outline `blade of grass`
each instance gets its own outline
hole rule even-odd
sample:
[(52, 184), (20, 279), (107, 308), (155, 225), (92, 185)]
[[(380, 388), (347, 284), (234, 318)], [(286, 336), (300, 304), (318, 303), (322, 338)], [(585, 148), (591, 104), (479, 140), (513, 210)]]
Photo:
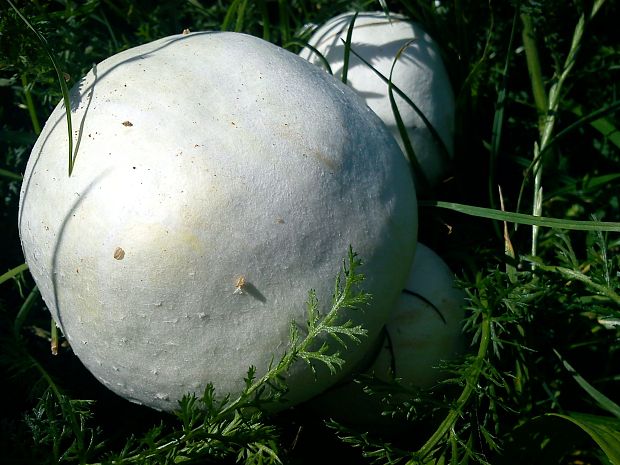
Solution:
[(554, 349), (554, 353), (562, 362), (564, 366), (579, 385), (598, 403), (600, 407), (613, 415), (620, 420), (620, 406), (606, 396), (595, 388), (582, 377), (560, 354), (557, 350)]
[[(608, 110), (615, 111), (620, 107), (620, 100), (618, 100), (598, 111), (593, 112), (583, 117), (583, 111), (581, 105), (574, 105), (570, 110), (581, 118), (573, 125), (589, 123), (592, 127), (603, 135), (607, 139), (618, 148), (620, 148), (620, 132), (612, 122), (607, 118), (602, 116), (610, 111)], [(561, 133), (557, 135), (560, 136)]]
[(383, 12), (385, 13), (388, 18), (389, 18), (389, 9), (386, 0), (379, 0), (379, 3)]
[(281, 43), (286, 43), (290, 41), (290, 30), (289, 21), (288, 2), (285, 0), (278, 0), (279, 26), (280, 27)]
[(21, 306), (15, 318), (13, 326), (13, 330), (16, 337), (18, 336), (20, 332), (24, 322), (25, 322), (29, 313), (40, 294), (38, 288), (35, 286), (29, 294)]
[(20, 175), (11, 171), (3, 169), (0, 169), (0, 176), (3, 177), (14, 180), (20, 180), (20, 182), (23, 178), (24, 177)]
[(596, 292), (607, 297), (618, 305), (620, 306), (620, 296), (613, 289), (594, 282), (589, 277), (582, 273), (573, 269), (557, 266), (544, 265), (538, 257), (528, 256), (522, 257), (536, 265), (536, 267), (544, 271), (554, 272), (559, 274), (570, 280), (576, 280), (581, 282)]
[[(527, 66), (538, 117), (538, 127), (541, 138), (544, 138), (545, 127), (552, 127), (552, 125), (547, 126), (546, 123), (547, 110), (549, 105), (544, 85), (534, 28), (533, 21), (529, 14), (521, 14), (521, 18), (523, 26), (522, 39), (525, 51)], [(532, 168), (534, 176), (533, 211), (533, 215), (538, 216), (542, 216), (542, 158), (539, 154), (540, 149), (540, 145), (536, 142), (534, 149)], [(537, 253), (537, 245), (538, 229), (537, 225), (532, 225), (531, 240), (531, 254), (535, 256)]]
[(402, 46), (394, 58), (390, 71), (388, 83), (388, 95), (392, 111), (396, 121), (397, 125), (405, 150), (416, 183), (416, 187), (419, 193), (430, 193), (430, 184), (419, 163), (412, 145), (404, 123), (394, 97), (394, 84), (392, 80), (394, 68), (402, 53), (416, 39), (412, 39)]
[(65, 75), (55, 60), (46, 40), (31, 24), (14, 4), (11, 0), (6, 0), (20, 18), (35, 35), (49, 58), (57, 74), (57, 78), (61, 88), (65, 110), (67, 125), (68, 140), (69, 148), (68, 152), (69, 156), (68, 171), (68, 175), (71, 176), (74, 166), (73, 141), (72, 132), (73, 134), (71, 114), (71, 107), (68, 88), (65, 79)]
[[(586, 178), (582, 181), (576, 181), (562, 188), (556, 190), (550, 193), (546, 194), (546, 198), (555, 197), (564, 194), (573, 193), (578, 195), (582, 192), (586, 192), (608, 185), (612, 182), (620, 178), (620, 173), (614, 173), (612, 174), (604, 175), (591, 178)], [(577, 184), (580, 183), (581, 187)]]
[(349, 24), (346, 37), (344, 44), (343, 66), (341, 79), (344, 84), (347, 84), (347, 80), (348, 74), (351, 46), (352, 36), (355, 22), (359, 13), (357, 11), (352, 18)]
[(533, 21), (529, 14), (524, 13), (520, 15), (523, 27), (522, 34), (522, 40), (525, 52), (527, 67), (530, 79), (536, 110), (537, 108), (539, 129), (542, 136), (544, 124), (544, 118), (547, 112), (548, 104), (547, 94), (546, 93), (542, 73)]
[(30, 90), (31, 87), (27, 80), (26, 74), (21, 74), (21, 81), (27, 108), (32, 123), (33, 129), (36, 135), (39, 135), (41, 131), (41, 127), (38, 118)]
[(259, 5), (262, 21), (263, 30), (263, 34), (262, 39), (270, 43), (271, 39), (270, 22), (269, 13), (267, 5), (266, 0), (260, 0)]
[(477, 353), (474, 360), (472, 361), (471, 368), (467, 377), (465, 386), (459, 396), (446, 416), (422, 447), (414, 453), (412, 458), (407, 463), (407, 465), (415, 465), (419, 463), (425, 463), (424, 461), (438, 445), (443, 438), (453, 429), (456, 423), (461, 416), (464, 409), (470, 398), (474, 392), (484, 366), (484, 361), (492, 338), (491, 309), (487, 308), (483, 314), (480, 326), (480, 340)]
[(585, 221), (571, 220), (531, 215), (513, 212), (504, 212), (492, 209), (442, 201), (419, 201), (419, 206), (424, 207), (436, 207), (451, 210), (473, 216), (519, 224), (570, 230), (591, 231), (601, 231), (620, 232), (620, 222)]
[[(505, 220), (503, 223), (503, 228), (504, 248), (505, 254), (512, 260), (506, 262), (506, 272), (509, 278), (512, 283), (516, 283), (518, 278), (517, 277), (517, 272), (516, 267), (511, 263), (514, 263), (516, 257), (515, 253), (514, 248), (510, 239), (508, 228), (508, 224)], [(499, 196), (501, 211), (505, 212), (504, 202), (502, 193), (500, 185), (498, 186)]]
[[(392, 84), (393, 91), (405, 101), (416, 113), (422, 120), (425, 126), (430, 132), (435, 142), (438, 146), (445, 157), (449, 158), (449, 153), (447, 148), (443, 141), (436, 130), (424, 114), (412, 100), (396, 85)], [(351, 51), (359, 60), (367, 66), (381, 79), (389, 86), (390, 80), (375, 68), (366, 60), (362, 57), (352, 48)]]
[(590, 436), (599, 446), (613, 465), (620, 465), (620, 421), (605, 417), (574, 412), (566, 414), (550, 413), (546, 415), (562, 418), (575, 424)]
[(228, 8), (224, 19), (221, 26), (221, 31), (225, 31), (229, 30), (230, 25), (232, 22), (234, 14), (238, 11), (239, 5), (242, 0), (233, 0), (233, 1)]
[(107, 30), (110, 36), (113, 45), (116, 50), (120, 49), (120, 45), (117, 39), (113, 29), (105, 13), (104, 9), (100, 8), (101, 16), (96, 15), (92, 15), (92, 18), (101, 23)]
[[(543, 195), (542, 182), (542, 172), (543, 160), (540, 154), (544, 153), (551, 139), (553, 133), (563, 85), (574, 66), (585, 28), (586, 22), (585, 14), (581, 14), (574, 30), (570, 48), (561, 71), (555, 83), (551, 86), (548, 99), (543, 99), (544, 87), (541, 76), (536, 76), (541, 70), (536, 68), (537, 53), (530, 26), (531, 18), (527, 15), (521, 15), (524, 22), (524, 44), (526, 48), (526, 55), (528, 49), (533, 62), (528, 61), (528, 67), (532, 80), (533, 90), (537, 107), (540, 110), (542, 104), (546, 102), (544, 110), (544, 120), (542, 124), (540, 142), (535, 144), (534, 155), (535, 163), (533, 167), (534, 181), (533, 215), (542, 216), (542, 199)], [(538, 226), (533, 224), (532, 231), (531, 255), (536, 256), (537, 248)], [(605, 0), (597, 0), (593, 6), (588, 20), (591, 20), (601, 7)], [(530, 32), (526, 36), (525, 28)]]
[(241, 32), (243, 29), (244, 22), (245, 16), (245, 12), (247, 4), (247, 0), (243, 0), (239, 6), (237, 13), (237, 17), (234, 31), (237, 32)]
[(504, 114), (508, 84), (508, 76), (513, 54), (513, 45), (517, 27), (517, 11), (515, 10), (512, 27), (502, 74), (502, 80), (498, 92), (493, 121), (490, 151), (489, 168), (489, 180), (488, 184), (489, 198), (491, 208), (496, 208), (495, 193), (496, 166), (500, 151), (504, 118)]
[[(323, 54), (315, 47), (304, 42), (296, 40), (293, 40), (283, 45), (283, 48), (288, 49), (291, 45), (296, 45), (310, 49), (319, 59), (326, 70), (329, 74), (333, 75), (333, 72), (329, 63)], [(309, 58), (312, 56), (311, 54)]]
[(24, 263), (8, 271), (2, 275), (0, 277), (0, 284), (4, 283), (6, 281), (13, 278), (19, 274), (27, 270), (29, 266), (25, 263)]
[(517, 205), (516, 210), (519, 211), (525, 189), (526, 183), (534, 166), (538, 161), (540, 157), (544, 156), (551, 147), (556, 144), (570, 133), (581, 126), (608, 114), (611, 114), (620, 109), (620, 100), (616, 100), (611, 104), (605, 107), (590, 113), (556, 134), (549, 142), (546, 148), (539, 153), (538, 157), (533, 160), (526, 169), (522, 181), (517, 199)]
[(58, 355), (59, 339), (58, 328), (55, 321), (52, 319), (50, 319), (50, 329), (51, 327), (50, 333), (51, 337), (50, 338), (50, 348), (51, 354), (55, 356)]

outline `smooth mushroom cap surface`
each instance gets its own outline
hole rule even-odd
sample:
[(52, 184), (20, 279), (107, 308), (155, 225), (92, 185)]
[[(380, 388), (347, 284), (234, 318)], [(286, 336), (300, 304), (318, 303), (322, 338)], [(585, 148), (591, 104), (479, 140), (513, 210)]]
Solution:
[(377, 376), (386, 380), (397, 378), (414, 386), (428, 388), (442, 378), (443, 374), (438, 367), (442, 360), (449, 360), (462, 351), (462, 327), (464, 316), (465, 295), (463, 291), (455, 287), (454, 275), (448, 266), (437, 254), (424, 244), (418, 243), (411, 271), (403, 293), (388, 320), (385, 328), (390, 338), (384, 342), (384, 350), (380, 351), (371, 369)]
[[(446, 173), (448, 162), (454, 151), (453, 141), (455, 105), (453, 91), (436, 43), (420, 25), (399, 14), (390, 13), (389, 19), (383, 12), (360, 12), (355, 20), (351, 41), (351, 50), (346, 82), (361, 95), (369, 106), (388, 126), (404, 152), (404, 146), (389, 98), (387, 83), (359, 58), (357, 54), (388, 79), (392, 66), (402, 48), (405, 47), (393, 68), (392, 82), (409, 97), (437, 132), (447, 151), (443, 150), (415, 109), (400, 96), (394, 93), (395, 100), (419, 164), (428, 182), (432, 185), (437, 184)], [(341, 78), (344, 65), (345, 43), (350, 24), (354, 17), (354, 13), (345, 13), (331, 19), (315, 31), (308, 43), (325, 57), (335, 77)], [(323, 61), (311, 48), (307, 47), (300, 52), (300, 56), (319, 66), (324, 67)]]
[(80, 360), (104, 384), (124, 398), (161, 410), (174, 411), (184, 393), (202, 394), (208, 382), (221, 394), (237, 395), (243, 388), (248, 366), (256, 366), (258, 377), (287, 349), (291, 321), (305, 327), (307, 291), (315, 289), (322, 313), (329, 311), (334, 280), (351, 245), (363, 260), (364, 288), (373, 295), (372, 304), (362, 312), (351, 310), (342, 316), (368, 328), (369, 338), (343, 352), (347, 368), (336, 377), (320, 366), (316, 378), (302, 361), (288, 373), (289, 405), (307, 399), (334, 383), (359, 361), (382, 327), (405, 282), (416, 244), (417, 219), (414, 187), (405, 162), (388, 130), (351, 90), (298, 56), (257, 38), (237, 33), (195, 33), (167, 37), (120, 53), (98, 64), (70, 91), (76, 155), (73, 175), (67, 176), (68, 140), (63, 103), (55, 108), (34, 147), (25, 172), (20, 201), (19, 228), (25, 258), (51, 314)]

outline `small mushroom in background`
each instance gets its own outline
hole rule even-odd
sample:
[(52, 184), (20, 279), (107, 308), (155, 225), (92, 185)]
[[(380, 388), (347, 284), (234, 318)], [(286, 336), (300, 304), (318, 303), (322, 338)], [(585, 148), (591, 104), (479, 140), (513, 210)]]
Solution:
[[(360, 12), (355, 20), (351, 41), (351, 49), (387, 78), (401, 48), (406, 46), (395, 65), (392, 77), (393, 84), (406, 94), (424, 115), (438, 134), (448, 153), (438, 144), (430, 130), (411, 105), (394, 92), (394, 97), (418, 162), (427, 182), (432, 186), (440, 182), (446, 173), (450, 159), (453, 155), (453, 139), (455, 103), (450, 81), (436, 44), (420, 25), (399, 14), (390, 13), (389, 18), (382, 12)], [(379, 116), (392, 132), (402, 149), (406, 154), (388, 94), (388, 84), (352, 52), (349, 56), (347, 84), (362, 96), (370, 108)], [(344, 66), (345, 44), (350, 24), (354, 17), (354, 13), (345, 13), (331, 19), (317, 29), (307, 43), (318, 51), (329, 64), (334, 76), (341, 78)], [(300, 51), (300, 56), (319, 66), (324, 66), (323, 60), (309, 46)]]
[[(384, 339), (374, 361), (370, 361), (366, 374), (371, 375), (382, 381), (390, 382), (396, 379), (405, 386), (421, 388), (430, 388), (445, 376), (440, 367), (442, 361), (448, 361), (459, 355), (463, 349), (462, 325), (464, 317), (465, 298), (463, 291), (455, 287), (454, 275), (444, 261), (428, 247), (418, 243), (413, 265), (405, 288), (386, 325)], [(341, 421), (345, 424), (371, 428), (383, 428), (400, 424), (380, 414), (384, 409), (379, 395), (371, 395), (364, 392), (362, 384), (351, 381), (345, 384), (332, 388), (308, 403), (311, 409), (325, 416)]]
[(220, 396), (240, 394), (248, 368), (253, 364), (259, 377), (287, 348), (291, 321), (305, 326), (308, 291), (314, 288), (323, 314), (329, 310), (335, 277), (350, 246), (363, 258), (364, 290), (374, 295), (371, 305), (363, 311), (348, 310), (341, 316), (367, 328), (370, 336), (344, 353), (345, 369), (336, 376), (319, 366), (316, 377), (301, 360), (288, 372), (289, 405), (309, 399), (347, 375), (377, 338), (403, 286), (414, 254), (417, 230), (417, 206), (413, 182), (398, 146), (382, 122), (351, 89), (298, 56), (262, 40), (242, 33), (182, 33), (127, 50), (100, 63), (71, 90), (73, 127), (99, 138), (82, 137), (71, 176), (67, 176), (67, 136), (64, 105), (58, 104), (33, 148), (25, 173), (20, 197), (19, 228), (23, 250), (30, 270), (53, 317), (79, 359), (104, 384), (124, 398), (164, 411), (175, 411), (182, 396), (191, 392), (201, 395), (209, 382)]

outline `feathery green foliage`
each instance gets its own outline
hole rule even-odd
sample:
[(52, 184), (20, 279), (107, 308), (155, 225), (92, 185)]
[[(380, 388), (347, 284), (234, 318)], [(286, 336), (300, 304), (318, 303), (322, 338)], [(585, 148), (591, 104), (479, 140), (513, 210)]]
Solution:
[[(349, 320), (342, 322), (341, 314), (343, 309), (356, 309), (360, 311), (368, 304), (370, 296), (359, 288), (364, 278), (358, 271), (361, 261), (350, 247), (342, 269), (336, 277), (330, 312), (324, 315), (319, 312), (319, 301), (314, 291), (310, 290), (306, 306), (308, 317), (303, 337), (296, 323), (291, 323), (290, 341), (288, 349), (277, 363), (259, 378), (254, 367), (249, 367), (243, 391), (236, 399), (226, 395), (217, 395), (212, 384), (208, 385), (201, 397), (191, 394), (183, 398), (176, 413), (178, 424), (170, 429), (161, 424), (152, 428), (139, 440), (129, 439), (120, 452), (100, 454), (104, 444), (99, 441), (100, 431), (87, 425), (92, 415), (88, 405), (93, 401), (74, 400), (67, 396), (38, 362), (28, 353), (21, 339), (20, 330), (24, 317), (18, 314), (11, 342), (4, 342), (22, 352), (11, 359), (5, 355), (3, 363), (16, 370), (36, 370), (48, 385), (38, 403), (24, 418), (34, 441), (38, 448), (51, 450), (49, 463), (91, 463), (97, 455), (106, 463), (125, 464), (162, 464), (182, 461), (235, 457), (243, 464), (275, 464), (282, 463), (279, 457), (276, 428), (263, 422), (264, 410), (284, 400), (287, 392), (286, 375), (293, 364), (300, 360), (314, 367), (317, 363), (327, 366), (332, 373), (343, 367), (344, 359), (323, 339), (326, 334), (338, 346), (345, 347), (351, 343), (358, 343), (367, 331)], [(23, 359), (29, 359), (30, 365), (24, 366)]]

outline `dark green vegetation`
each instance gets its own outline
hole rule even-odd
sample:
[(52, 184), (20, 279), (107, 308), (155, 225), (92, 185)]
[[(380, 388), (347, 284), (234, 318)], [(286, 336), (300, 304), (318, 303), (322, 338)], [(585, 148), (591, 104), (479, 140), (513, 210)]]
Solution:
[[(430, 0), (381, 2), (422, 22), (442, 47), (457, 97), (456, 156), (451, 177), (433, 192), (424, 193), (420, 210), (420, 238), (450, 264), (468, 295), (466, 333), (471, 344), (465, 357), (450, 367), (450, 380), (428, 391), (409, 393), (408, 401), (394, 402), (393, 393), (403, 389), (361, 380), (385, 400), (387, 414), (410, 418), (409, 425), (389, 434), (359, 431), (319, 418), (302, 406), (275, 416), (263, 416), (253, 406), (265, 396), (277, 396), (280, 391), (255, 388), (261, 380), (248, 379), (248, 395), (236, 404), (220, 405), (208, 390), (202, 400), (187, 399), (177, 418), (129, 404), (98, 384), (61, 341), (57, 356), (50, 355), (50, 317), (24, 267), (17, 231), (17, 207), (21, 173), (42, 124), (62, 96), (54, 67), (40, 41), (5, 0), (0, 0), (0, 107), (1, 273), (13, 270), (0, 285), (0, 355), (5, 396), (0, 404), (0, 463), (94, 463), (118, 459), (118, 463), (336, 463), (463, 463), (620, 464), (620, 324), (619, 228), (620, 192), (620, 117), (620, 43), (618, 2), (563, 0), (484, 2), (476, 0), (444, 1), (435, 9)], [(95, 63), (121, 50), (183, 30), (225, 29), (247, 32), (297, 51), (307, 37), (300, 32), (307, 22), (319, 23), (347, 9), (381, 9), (379, 2), (242, 0), (211, 2), (197, 0), (160, 2), (119, 0), (61, 1), (21, 2), (16, 6), (47, 42), (47, 48), (71, 85)], [(501, 205), (507, 211), (560, 219), (555, 228), (541, 227), (532, 248), (532, 226), (513, 223), (524, 218), (506, 215), (507, 225), (496, 218)], [(360, 296), (348, 286), (359, 276), (350, 268), (340, 290), (357, 306)], [(452, 203), (496, 209), (495, 215)], [(322, 320), (316, 315), (311, 323), (320, 328)]]

